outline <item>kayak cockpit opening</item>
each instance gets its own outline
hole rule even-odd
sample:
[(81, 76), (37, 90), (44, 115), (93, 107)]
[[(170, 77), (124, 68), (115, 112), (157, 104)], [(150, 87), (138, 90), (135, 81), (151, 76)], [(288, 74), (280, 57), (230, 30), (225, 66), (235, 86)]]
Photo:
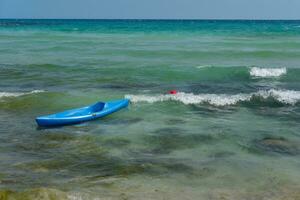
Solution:
[(97, 103), (91, 106), (90, 108), (91, 112), (94, 112), (92, 113), (97, 112), (98, 112), (104, 109), (105, 105), (105, 103), (103, 102), (97, 102)]

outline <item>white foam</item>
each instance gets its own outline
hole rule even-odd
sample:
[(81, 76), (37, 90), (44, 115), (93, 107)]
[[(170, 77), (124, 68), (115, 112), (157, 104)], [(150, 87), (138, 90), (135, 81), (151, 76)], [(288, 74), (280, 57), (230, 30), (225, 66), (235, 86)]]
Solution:
[(300, 102), (300, 91), (288, 90), (276, 90), (272, 89), (272, 90), (267, 91), (267, 95), (261, 95), (265, 98), (272, 97), (278, 101), (285, 104), (289, 104), (293, 105), (299, 102)]
[(183, 103), (184, 104), (198, 104), (207, 103), (212, 105), (219, 106), (233, 105), (239, 102), (239, 101), (243, 101), (250, 100), (250, 96), (249, 95), (241, 94), (233, 95), (219, 94), (221, 95), (213, 94), (201, 94), (197, 95), (190, 93), (179, 93), (175, 95), (168, 94), (164, 95), (149, 96), (143, 95), (126, 95), (125, 97), (129, 99), (130, 99), (130, 101), (134, 103), (141, 102), (145, 102), (150, 103), (166, 101), (178, 101)]
[(287, 104), (294, 105), (300, 101), (300, 91), (284, 90), (276, 90), (273, 89), (265, 91), (260, 91), (253, 93), (246, 94), (242, 93), (232, 95), (228, 94), (200, 94), (196, 95), (191, 93), (180, 93), (173, 95), (174, 94), (158, 95), (151, 96), (143, 95), (125, 95), (125, 98), (129, 98), (132, 103), (143, 102), (152, 103), (166, 101), (176, 101), (180, 102), (184, 104), (200, 104), (207, 103), (216, 106), (223, 106), (234, 105), (240, 102), (245, 102), (250, 101), (254, 97), (260, 97), (263, 99), (273, 98), (275, 100), (282, 103)]
[(200, 65), (195, 67), (199, 69), (213, 67), (210, 65)]
[(264, 78), (273, 77), (279, 77), (286, 74), (287, 73), (287, 69), (285, 68), (266, 68), (252, 67), (250, 70), (250, 75), (254, 77), (260, 77)]
[(31, 94), (45, 92), (42, 90), (32, 90), (34, 91), (26, 92), (0, 92), (0, 100), (1, 98), (10, 97), (15, 97)]

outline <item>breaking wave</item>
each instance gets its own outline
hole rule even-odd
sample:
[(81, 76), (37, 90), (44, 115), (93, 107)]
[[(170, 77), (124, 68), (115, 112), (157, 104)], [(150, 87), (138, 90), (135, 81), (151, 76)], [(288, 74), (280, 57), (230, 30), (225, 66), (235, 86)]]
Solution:
[(196, 68), (200, 69), (205, 68), (214, 67), (211, 65), (198, 65), (200, 66), (196, 66)]
[(34, 91), (26, 92), (0, 92), (0, 100), (1, 98), (12, 97), (16, 97), (20, 96), (27, 95), (31, 94), (45, 92), (42, 90), (32, 90)]
[[(197, 77), (202, 80), (213, 80), (222, 81), (226, 80), (235, 81), (251, 81), (254, 79), (261, 79), (280, 78), (284, 78), (280, 81), (291, 81), (296, 80), (298, 81), (300, 76), (300, 72), (299, 68), (274, 67), (272, 68), (263, 67), (255, 66), (257, 67), (241, 66), (224, 66), (202, 65), (200, 66), (196, 66), (199, 72), (197, 72)], [(196, 74), (192, 74), (193, 77)]]
[(150, 96), (146, 95), (125, 95), (125, 98), (131, 99), (129, 100), (134, 103), (141, 102), (153, 103), (157, 102), (170, 101), (176, 101), (180, 102), (184, 104), (201, 104), (205, 103), (216, 106), (222, 106), (235, 105), (242, 102), (250, 102), (257, 99), (264, 101), (269, 100), (273, 100), (280, 103), (290, 105), (294, 105), (300, 102), (300, 91), (286, 90), (280, 90), (270, 89), (272, 90), (260, 91), (254, 93), (244, 94), (242, 93), (233, 95), (225, 94), (198, 94), (198, 95), (190, 93), (184, 93), (182, 92), (175, 95), (170, 94)]
[(285, 68), (264, 68), (256, 67), (252, 67), (250, 70), (250, 75), (254, 77), (260, 77), (264, 78), (273, 77), (279, 77), (286, 74), (287, 73), (287, 69)]

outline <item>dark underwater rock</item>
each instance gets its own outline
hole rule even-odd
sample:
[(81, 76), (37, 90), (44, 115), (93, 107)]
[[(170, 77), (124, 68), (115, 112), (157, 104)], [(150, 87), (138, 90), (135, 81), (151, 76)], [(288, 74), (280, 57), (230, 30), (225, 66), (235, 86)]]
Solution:
[(300, 107), (298, 106), (288, 106), (284, 105), (286, 106), (278, 107), (263, 106), (257, 107), (252, 107), (251, 110), (255, 115), (269, 117), (275, 118), (281, 121), (291, 122), (295, 122), (298, 123), (300, 119)]
[(110, 138), (112, 139), (108, 139), (104, 141), (104, 145), (112, 147), (114, 147), (118, 148), (128, 146), (130, 144), (130, 140), (128, 140), (124, 138)]
[(39, 188), (35, 189), (32, 189), (21, 192), (14, 192), (10, 190), (6, 190), (0, 191), (0, 200), (65, 200), (69, 199), (67, 194), (66, 193), (55, 189), (45, 188)]
[(45, 134), (42, 134), (41, 138), (42, 136), (42, 140), (43, 139), (51, 141), (59, 141), (61, 142), (68, 141), (72, 140), (76, 138), (74, 135), (67, 133), (49, 133)]
[(206, 116), (213, 117), (217, 116), (220, 117), (220, 115), (224, 115), (231, 114), (237, 111), (238, 108), (233, 105), (229, 105), (220, 107), (212, 105), (210, 105), (207, 103), (203, 104), (198, 104), (200, 105), (195, 104), (189, 105), (192, 111), (196, 112), (198, 114), (204, 115)]
[(51, 150), (54, 150), (61, 147), (62, 145), (63, 144), (51, 141), (47, 142), (43, 141), (39, 141), (35, 143), (34, 142), (26, 143), (19, 143), (15, 145), (15, 150), (21, 152), (32, 153), (39, 152), (43, 152)]
[(164, 128), (162, 129), (158, 129), (155, 133), (155, 134), (145, 136), (144, 140), (149, 146), (149, 153), (158, 154), (166, 154), (170, 153), (174, 150), (185, 149), (192, 148), (196, 146), (204, 143), (211, 142), (214, 140), (213, 136), (208, 135), (196, 134), (185, 133), (185, 131), (181, 129), (175, 128)]
[(25, 163), (24, 163), (17, 165), (18, 168), (26, 170), (31, 170), (37, 172), (46, 172), (50, 170), (63, 170), (67, 168), (73, 164), (73, 161), (68, 159), (50, 159), (46, 160), (36, 161)]
[(147, 89), (152, 88), (157, 86), (156, 84), (148, 83), (150, 84), (144, 83), (112, 83), (110, 84), (104, 84), (100, 86), (101, 88), (110, 89), (129, 90), (127, 89)]
[(223, 152), (217, 152), (209, 156), (215, 158), (216, 158), (216, 159), (229, 157), (235, 155), (235, 153), (226, 151), (221, 151)]
[(196, 169), (187, 164), (184, 164), (189, 161), (182, 161), (184, 160), (166, 158), (162, 159), (158, 158), (138, 158), (132, 160), (128, 163), (117, 167), (117, 174), (127, 176), (133, 174), (143, 174), (151, 176), (169, 176), (175, 174), (180, 174), (191, 177), (206, 177), (214, 173), (215, 170), (205, 167), (198, 169)]
[(187, 122), (181, 119), (173, 118), (166, 120), (166, 122), (165, 123), (169, 125), (174, 125), (183, 124)]
[(176, 134), (183, 133), (186, 131), (184, 130), (179, 128), (173, 127), (169, 127), (167, 128), (161, 128), (154, 131), (153, 133), (158, 134)]
[(116, 119), (114, 120), (110, 119), (106, 121), (107, 120), (102, 120), (106, 123), (104, 124), (120, 125), (129, 125), (141, 122), (142, 120), (143, 122), (143, 118), (139, 118), (137, 116), (136, 118), (132, 118), (120, 119)]
[(296, 144), (290, 141), (283, 137), (265, 137), (263, 138), (258, 140), (254, 140), (252, 143), (252, 149), (256, 150), (257, 152), (264, 153), (275, 153), (289, 155), (295, 155), (299, 154), (299, 149), (296, 145)]

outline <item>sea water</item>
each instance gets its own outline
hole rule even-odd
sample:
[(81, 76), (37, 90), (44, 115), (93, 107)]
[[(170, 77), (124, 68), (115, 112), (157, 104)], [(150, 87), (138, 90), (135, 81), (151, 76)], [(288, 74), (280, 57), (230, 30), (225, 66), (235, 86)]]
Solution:
[[(300, 194), (300, 21), (218, 21), (118, 20), (0, 20), (0, 197), (37, 199), (41, 196), (45, 198), (64, 199), (254, 199), (297, 199)], [(36, 127), (35, 117), (91, 104), (97, 101), (106, 101), (128, 97), (132, 103), (128, 108), (101, 119), (77, 125), (48, 129)], [(167, 94), (170, 89), (179, 91), (176, 95)]]

